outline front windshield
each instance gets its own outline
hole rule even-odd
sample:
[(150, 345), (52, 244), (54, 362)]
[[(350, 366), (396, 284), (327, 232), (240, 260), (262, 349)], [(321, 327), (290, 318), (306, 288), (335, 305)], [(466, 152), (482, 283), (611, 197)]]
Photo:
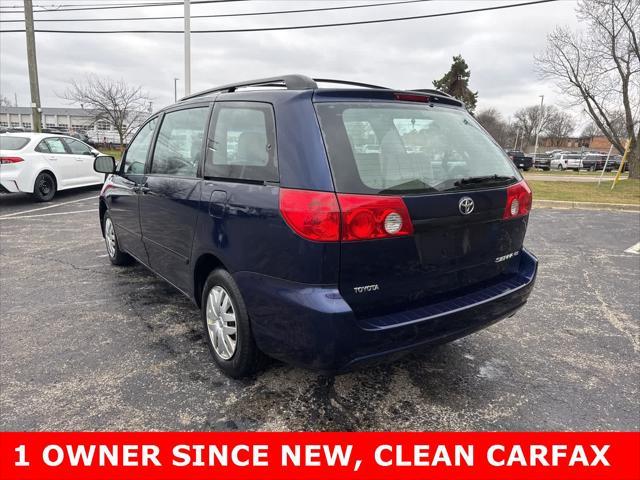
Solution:
[(500, 147), (496, 145), (468, 113), (458, 109), (426, 105), (406, 105), (394, 103), (320, 103), (316, 106), (324, 137), (337, 191), (345, 193), (425, 193), (478, 187), (479, 183), (471, 180), (482, 179), (482, 185), (510, 183), (519, 178), (518, 172)]

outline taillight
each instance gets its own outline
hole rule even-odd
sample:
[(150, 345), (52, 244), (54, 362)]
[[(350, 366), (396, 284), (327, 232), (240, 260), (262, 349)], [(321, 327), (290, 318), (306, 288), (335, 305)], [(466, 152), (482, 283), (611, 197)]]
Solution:
[(430, 97), (425, 95), (414, 94), (402, 93), (395, 93), (394, 98), (401, 101), (420, 102), (426, 103), (430, 102)]
[(288, 189), (280, 189), (280, 211), (285, 221), (297, 234), (309, 240), (331, 242), (338, 241), (340, 233), (340, 212), (336, 196), (333, 192), (324, 192)]
[(335, 194), (331, 192), (321, 192), (280, 188), (280, 211), (286, 223), (299, 235), (309, 240), (331, 242), (340, 240), (345, 241), (354, 241), (387, 238), (413, 234), (413, 226), (406, 206), (401, 197), (343, 194)]
[(20, 157), (7, 157), (3, 156), (1, 157), (0, 158), (0, 164), (12, 164), (22, 162), (24, 161), (24, 159)]
[(346, 241), (351, 241), (386, 238), (413, 234), (413, 226), (408, 211), (404, 202), (401, 197), (343, 194), (338, 194), (338, 201), (341, 209), (342, 225), (341, 240)]
[(526, 215), (530, 212), (532, 203), (532, 191), (524, 180), (516, 184), (507, 188), (507, 200), (503, 217), (503, 219), (510, 219)]

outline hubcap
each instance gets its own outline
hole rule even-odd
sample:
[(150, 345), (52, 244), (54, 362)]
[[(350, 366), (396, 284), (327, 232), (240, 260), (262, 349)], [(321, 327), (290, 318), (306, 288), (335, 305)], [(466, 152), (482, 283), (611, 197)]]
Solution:
[(108, 217), (105, 222), (105, 241), (108, 252), (111, 257), (115, 257), (116, 251), (116, 240), (115, 233), (112, 222)]
[(217, 355), (224, 360), (229, 360), (234, 354), (236, 350), (237, 340), (237, 327), (235, 311), (231, 299), (225, 289), (220, 286), (214, 286), (210, 291), (207, 298), (206, 311), (206, 317), (209, 337)]

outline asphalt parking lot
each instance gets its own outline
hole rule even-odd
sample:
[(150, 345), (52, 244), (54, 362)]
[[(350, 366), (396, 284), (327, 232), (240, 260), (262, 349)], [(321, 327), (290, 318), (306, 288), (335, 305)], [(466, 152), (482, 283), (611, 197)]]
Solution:
[(25, 196), (0, 196), (0, 417), (2, 430), (538, 430), (640, 430), (640, 299), (640, 255), (624, 252), (640, 240), (640, 219), (637, 213), (598, 211), (538, 209), (532, 213), (526, 245), (540, 258), (539, 279), (529, 302), (517, 315), (469, 337), (396, 362), (331, 378), (278, 363), (254, 378), (236, 382), (221, 375), (211, 361), (200, 331), (199, 311), (180, 294), (140, 266), (112, 267), (108, 260), (98, 225), (96, 188), (59, 195), (52, 204), (34, 204)]

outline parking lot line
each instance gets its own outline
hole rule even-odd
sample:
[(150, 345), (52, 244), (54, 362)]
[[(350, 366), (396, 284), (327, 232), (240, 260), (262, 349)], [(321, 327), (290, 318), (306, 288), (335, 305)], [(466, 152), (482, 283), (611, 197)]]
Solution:
[(88, 209), (84, 210), (65, 212), (61, 212), (44, 214), (32, 215), (25, 215), (15, 216), (7, 218), (9, 216), (1, 217), (0, 216), (0, 220), (11, 220), (24, 219), (44, 217), (64, 215), (83, 213), (90, 212), (96, 213), (98, 211), (95, 209)]
[(53, 208), (70, 204), (98, 198), (98, 196), (87, 197), (83, 198), (55, 204), (33, 209), (17, 212), (15, 212), (1, 216), (0, 219), (3, 219), (20, 215)]
[(624, 251), (627, 253), (640, 254), (640, 242), (637, 243)]

